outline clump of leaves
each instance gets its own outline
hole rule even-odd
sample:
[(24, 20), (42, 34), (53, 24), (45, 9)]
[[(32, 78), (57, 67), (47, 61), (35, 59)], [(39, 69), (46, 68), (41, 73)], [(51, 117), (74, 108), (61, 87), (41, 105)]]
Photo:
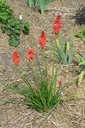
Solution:
[(36, 7), (38, 4), (40, 6), (41, 14), (44, 14), (45, 12), (46, 7), (49, 3), (53, 1), (54, 0), (26, 0), (28, 1), (28, 5), (31, 7)]
[(52, 49), (54, 50), (51, 50), (51, 51), (55, 58), (55, 61), (56, 59), (58, 63), (59, 61), (59, 63), (67, 65), (67, 64), (71, 64), (71, 63), (73, 60), (73, 52), (74, 54), (73, 47), (73, 40), (71, 43), (67, 42), (64, 43), (62, 40), (62, 36), (60, 32), (58, 38), (55, 39), (54, 43), (54, 47)]
[(82, 39), (84, 42), (85, 44), (85, 28), (82, 28), (84, 29), (80, 29), (82, 30), (76, 35), (77, 37)]
[(85, 55), (77, 54), (76, 55), (76, 56), (78, 60), (78, 64), (80, 67), (79, 75), (78, 82), (79, 87), (85, 75)]
[(30, 27), (29, 22), (25, 22), (19, 19), (20, 18), (15, 18), (13, 15), (14, 13), (12, 9), (11, 9), (9, 5), (6, 4), (6, 0), (0, 0), (0, 24), (2, 31), (2, 33), (5, 33), (6, 32), (9, 37), (9, 41), (8, 39), (9, 45), (14, 46), (15, 46), (15, 47), (19, 45), (20, 41), (20, 36), (22, 30), (24, 32), (27, 33), (29, 32), (29, 25)]
[(26, 99), (27, 100), (23, 102), (24, 104), (29, 105), (34, 108), (38, 111), (40, 112), (44, 112), (50, 110), (52, 111), (56, 106), (60, 104), (60, 103), (63, 99), (62, 93), (68, 86), (69, 85), (62, 86), (62, 82), (60, 83), (58, 88), (56, 88), (58, 73), (58, 68), (54, 67), (54, 62), (52, 62), (52, 76), (49, 78), (48, 66), (45, 51), (44, 53), (44, 49), (40, 50), (42, 51), (43, 60), (42, 63), (44, 66), (44, 68), (42, 68), (42, 64), (41, 66), (37, 56), (35, 63), (36, 61), (35, 67), (33, 63), (35, 55), (35, 54), (33, 49), (29, 49), (27, 55), (29, 62), (27, 65), (31, 72), (30, 71), (30, 75), (32, 73), (33, 80), (31, 77), (31, 80), (25, 75), (19, 66), (20, 60), (19, 54), (18, 51), (15, 51), (13, 54), (13, 61), (17, 66), (17, 68), (20, 74), (22, 79), (23, 79), (24, 83), (20, 83), (20, 85), (14, 85), (13, 87), (13, 83), (10, 87), (14, 92), (19, 94), (25, 97)]
[(22, 70), (21, 69), (19, 65), (21, 59), (18, 51), (14, 51), (12, 58), (13, 61), (15, 65), (16, 65), (19, 72), (24, 82), (23, 84), (21, 83), (19, 84), (21, 85), (16, 87), (16, 85), (11, 87), (11, 88), (14, 92), (19, 93), (19, 94), (24, 96), (25, 97), (27, 101), (23, 103), (29, 105), (34, 108), (40, 112), (44, 112), (49, 110), (52, 111), (62, 100), (62, 91), (64, 91), (68, 85), (62, 86), (62, 82), (59, 82), (59, 86), (57, 88), (56, 85), (57, 85), (58, 69), (60, 68), (56, 67), (55, 68), (54, 58), (52, 59), (52, 63), (49, 65), (52, 65), (52, 69), (50, 73), (49, 72), (50, 66), (49, 68), (48, 58), (46, 58), (47, 54), (45, 51), (45, 49), (47, 41), (46, 35), (44, 31), (42, 31), (39, 37), (39, 44), (41, 48), (42, 62), (42, 64), (41, 65), (41, 60), (38, 59), (38, 56), (35, 56), (35, 50), (31, 48), (32, 49), (27, 50), (27, 57), (29, 61), (27, 65), (31, 72), (30, 71), (30, 76), (32, 73), (32, 75), (31, 79), (25, 75), (24, 75)]

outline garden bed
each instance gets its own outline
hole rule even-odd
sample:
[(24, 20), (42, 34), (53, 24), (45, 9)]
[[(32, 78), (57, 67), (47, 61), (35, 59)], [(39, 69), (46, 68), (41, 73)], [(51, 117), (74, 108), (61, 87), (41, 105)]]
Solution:
[[(2, 83), (1, 81), (0, 86), (0, 100), (1, 98), (0, 105), (0, 128), (38, 128), (38, 127), (40, 123), (46, 115), (46, 113), (40, 113), (33, 109), (27, 106), (20, 104), (19, 105), (19, 101), (23, 101), (23, 97), (19, 95), (9, 91), (7, 88), (7, 83), (14, 83), (17, 81), (15, 80), (21, 81), (19, 74), (11, 59), (12, 54), (14, 50), (18, 50), (19, 51), (22, 58), (20, 65), (25, 72), (29, 71), (28, 70), (25, 63), (24, 62), (26, 59), (23, 55), (28, 48), (34, 48), (36, 52), (40, 53), (39, 45), (38, 44), (38, 38), (42, 30), (46, 32), (48, 40), (48, 42), (52, 43), (55, 37), (53, 30), (53, 21), (58, 13), (62, 15), (63, 25), (62, 31), (63, 35), (63, 40), (66, 41), (71, 41), (71, 33), (73, 29), (74, 35), (75, 33), (80, 31), (80, 29), (84, 27), (85, 22), (84, 21), (83, 15), (85, 12), (83, 8), (84, 8), (85, 4), (84, 0), (70, 0), (72, 1), (66, 0), (56, 0), (49, 4), (44, 15), (41, 15), (38, 11), (34, 11), (27, 6), (26, 0), (16, 0), (18, 1), (12, 0), (7, 0), (7, 1), (14, 11), (14, 16), (18, 18), (21, 14), (24, 21), (29, 21), (30, 25), (29, 35), (25, 35), (22, 33), (20, 37), (20, 45), (17, 46), (19, 47), (12, 47), (8, 45), (8, 38), (9, 38), (6, 34), (2, 34), (1, 29), (0, 32), (0, 80), (4, 82)], [(68, 101), (63, 102), (61, 106), (56, 107), (56, 108), (51, 114), (47, 120), (42, 125), (40, 128), (84, 128), (85, 126), (85, 101), (80, 100), (82, 101)], [(59, 71), (59, 75), (58, 80), (61, 80), (64, 85), (68, 82), (72, 82), (72, 86), (69, 86), (71, 87), (65, 91), (69, 93), (70, 94), (74, 94), (79, 98), (85, 98), (85, 79), (84, 79), (79, 87), (77, 86), (76, 81), (78, 77), (78, 74), (77, 74), (73, 71), (77, 68), (76, 64), (72, 63), (70, 66), (62, 65)], [(85, 54), (85, 45), (82, 40), (75, 38), (74, 42), (74, 46), (75, 50), (81, 53)], [(8, 100), (10, 101), (10, 103), (4, 102)], [(12, 100), (17, 101), (16, 103), (12, 103), (14, 102)], [(81, 11), (83, 10), (84, 12)]]

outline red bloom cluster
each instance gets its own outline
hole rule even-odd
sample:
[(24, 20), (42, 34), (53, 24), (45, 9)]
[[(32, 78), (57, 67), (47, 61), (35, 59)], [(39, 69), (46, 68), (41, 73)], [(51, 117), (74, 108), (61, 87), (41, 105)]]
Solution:
[(32, 62), (34, 59), (35, 54), (34, 49), (29, 49), (27, 52), (27, 56), (29, 61)]
[(60, 31), (62, 27), (62, 23), (61, 16), (59, 13), (54, 21), (53, 27), (55, 34), (58, 34)]
[(39, 37), (39, 43), (42, 49), (43, 48), (46, 46), (47, 38), (46, 40), (46, 35), (44, 31), (42, 31), (40, 36)]
[(14, 64), (18, 65), (20, 63), (20, 59), (18, 51), (14, 51), (13, 54), (12, 59), (14, 63)]
[[(58, 34), (60, 31), (62, 27), (62, 23), (61, 16), (59, 13), (54, 21), (53, 27), (55, 34)], [(39, 37), (39, 43), (42, 49), (46, 46), (47, 39), (46, 35), (44, 31), (42, 31)], [(14, 64), (18, 65), (20, 63), (20, 59), (18, 51), (14, 51), (12, 58), (12, 59), (14, 63)], [(27, 52), (27, 57), (30, 62), (32, 62), (34, 60), (35, 54), (34, 49), (29, 49)], [(59, 84), (61, 87), (61, 82)]]

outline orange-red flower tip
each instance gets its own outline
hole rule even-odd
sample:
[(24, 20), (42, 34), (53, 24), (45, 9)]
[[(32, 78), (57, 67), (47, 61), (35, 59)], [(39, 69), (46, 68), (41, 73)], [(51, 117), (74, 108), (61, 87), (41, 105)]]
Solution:
[(42, 49), (43, 48), (47, 45), (46, 44), (47, 40), (46, 35), (44, 31), (42, 31), (39, 37), (39, 43)]
[(20, 57), (18, 51), (14, 51), (12, 57), (13, 62), (16, 66), (17, 65), (20, 63)]
[(60, 31), (62, 27), (62, 22), (61, 15), (59, 13), (54, 21), (53, 28), (53, 29), (56, 35), (57, 34), (60, 32)]
[(27, 57), (30, 62), (33, 62), (34, 60), (35, 54), (34, 49), (31, 49), (27, 50)]

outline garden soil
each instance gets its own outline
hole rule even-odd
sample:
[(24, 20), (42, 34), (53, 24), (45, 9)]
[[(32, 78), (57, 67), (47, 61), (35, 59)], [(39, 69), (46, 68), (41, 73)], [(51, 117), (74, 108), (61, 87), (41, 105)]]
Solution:
[[(40, 52), (41, 54), (40, 48), (38, 42), (38, 38), (42, 30), (43, 30), (47, 33), (48, 43), (53, 43), (55, 36), (53, 30), (53, 21), (56, 17), (58, 13), (62, 15), (63, 24), (62, 33), (63, 40), (66, 41), (71, 42), (71, 38), (72, 32), (75, 34), (80, 31), (80, 29), (84, 27), (85, 25), (85, 0), (55, 0), (47, 6), (45, 15), (41, 15), (39, 11), (39, 7), (36, 8), (38, 9), (30, 8), (29, 8), (27, 4), (27, 0), (7, 0), (7, 3), (11, 6), (14, 11), (14, 16), (18, 18), (21, 14), (24, 21), (29, 21), (30, 25), (29, 34), (25, 36), (22, 32), (20, 38), (20, 43), (18, 47), (13, 47), (9, 46), (8, 41), (9, 37), (5, 34), (2, 34), (1, 29), (0, 30), (0, 128), (38, 128), (41, 122), (45, 117), (47, 113), (40, 113), (33, 109), (28, 106), (18, 103), (24, 100), (24, 97), (14, 93), (8, 89), (9, 84), (12, 84), (18, 82), (22, 82), (22, 81), (18, 72), (11, 59), (12, 58), (12, 54), (14, 50), (18, 50), (20, 54), (21, 58), (21, 61), (20, 66), (23, 70), (25, 74), (28, 74), (30, 78), (31, 77), (28, 69), (26, 65), (27, 61), (26, 56), (26, 51), (30, 48), (34, 48), (36, 52), (37, 53), (41, 55)], [(71, 101), (72, 100), (68, 101), (65, 101), (52, 112), (48, 118), (40, 127), (41, 128), (85, 128), (85, 101), (81, 100), (77, 100)], [(70, 83), (72, 83), (70, 87), (66, 89), (66, 93), (73, 95), (74, 95), (79, 98), (85, 98), (85, 80), (84, 78), (80, 86), (77, 86), (76, 82), (78, 78), (78, 74), (75, 72), (78, 67), (76, 63), (72, 63), (72, 64), (68, 66), (64, 65), (61, 65), (59, 72), (58, 79), (59, 82), (61, 80), (63, 84)], [(76, 51), (82, 54), (85, 54), (85, 45), (82, 40), (78, 39), (75, 36), (74, 41), (74, 49), (75, 53)], [(51, 68), (50, 63), (49, 66)]]

